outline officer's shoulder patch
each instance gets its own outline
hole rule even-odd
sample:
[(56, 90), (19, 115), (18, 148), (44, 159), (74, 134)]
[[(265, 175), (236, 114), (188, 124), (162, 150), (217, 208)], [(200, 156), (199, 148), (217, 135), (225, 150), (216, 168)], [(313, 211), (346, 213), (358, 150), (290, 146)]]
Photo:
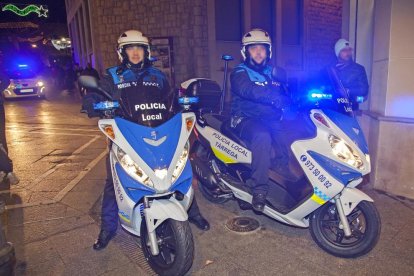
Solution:
[(114, 67), (110, 67), (105, 70), (109, 73), (107, 74), (110, 74), (113, 72), (116, 72), (119, 67), (120, 66), (112, 66)]
[(115, 66), (113, 67), (107, 68), (106, 71), (108, 75), (112, 76), (114, 83), (117, 84), (121, 82), (121, 80), (117, 73), (117, 71), (119, 67), (120, 66)]

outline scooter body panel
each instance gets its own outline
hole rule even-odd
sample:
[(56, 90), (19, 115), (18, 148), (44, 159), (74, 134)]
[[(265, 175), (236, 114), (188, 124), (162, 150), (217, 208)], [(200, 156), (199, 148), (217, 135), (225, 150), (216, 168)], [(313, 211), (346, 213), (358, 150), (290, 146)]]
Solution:
[[(341, 194), (348, 183), (354, 183), (355, 186), (361, 182), (362, 176), (368, 174), (371, 170), (369, 156), (366, 150), (362, 150), (357, 146), (362, 144), (355, 142), (321, 110), (314, 109), (310, 111), (309, 115), (317, 130), (316, 137), (309, 139), (295, 141), (291, 146), (291, 149), (313, 189), (313, 193), (298, 206), (286, 214), (281, 213), (267, 205), (264, 210), (265, 214), (279, 221), (300, 227), (309, 227), (308, 216), (313, 212), (324, 204), (333, 199), (337, 195)], [(251, 164), (251, 151), (238, 144), (224, 135), (219, 131), (207, 125), (202, 126), (197, 123), (196, 128), (198, 135), (202, 136), (203, 140), (208, 141), (210, 147), (216, 158), (225, 164), (229, 165), (234, 164)], [(353, 167), (340, 160), (333, 152), (328, 140), (329, 135), (336, 135), (345, 141), (355, 149), (363, 160), (364, 166), (359, 169)], [(248, 203), (252, 203), (252, 195), (244, 190), (228, 182), (222, 180), (232, 191), (235, 197)], [(349, 202), (360, 202), (357, 200), (366, 200), (370, 201), (368, 196), (359, 191), (358, 193), (353, 193), (347, 192), (344, 198)], [(329, 127), (317, 120), (314, 116), (317, 112), (319, 116), (323, 116)], [(248, 154), (238, 154), (235, 149), (240, 148)], [(348, 213), (352, 211), (349, 207), (343, 209)], [(358, 204), (351, 204), (352, 209)], [(343, 175), (338, 174), (339, 170)], [(356, 132), (361, 131), (357, 128)], [(349, 197), (353, 198), (351, 201)]]
[(202, 127), (197, 123), (196, 128), (197, 132), (205, 138), (209, 143), (211, 149), (216, 157), (223, 162), (227, 164), (233, 164), (237, 163), (246, 164), (250, 164), (252, 160), (252, 156), (251, 151), (227, 137), (218, 131), (213, 128), (209, 126)]
[[(187, 220), (186, 213), (192, 202), (193, 197), (191, 164), (188, 158), (188, 146), (186, 146), (193, 127), (188, 128), (187, 120), (196, 121), (193, 113), (178, 114), (170, 120), (156, 128), (151, 128), (137, 125), (119, 118), (98, 120), (99, 129), (112, 141), (109, 156), (114, 188), (119, 211), (118, 213), (122, 227), (132, 234), (139, 236), (143, 220), (144, 210), (153, 209), (148, 213), (154, 216), (154, 219), (161, 218), (165, 219), (170, 218), (180, 220)], [(145, 184), (141, 182), (129, 171), (124, 168), (118, 155), (120, 150), (129, 157), (132, 161), (148, 178)], [(150, 208), (144, 208), (143, 198), (148, 198), (152, 201)], [(179, 162), (183, 162), (181, 173), (174, 172)], [(176, 200), (174, 194), (177, 190), (183, 195), (180, 201)], [(113, 129), (113, 136), (108, 135), (104, 129), (109, 126)], [(169, 206), (178, 213), (167, 212), (165, 206)], [(157, 222), (156, 226), (161, 225)], [(161, 197), (164, 199), (156, 199)]]

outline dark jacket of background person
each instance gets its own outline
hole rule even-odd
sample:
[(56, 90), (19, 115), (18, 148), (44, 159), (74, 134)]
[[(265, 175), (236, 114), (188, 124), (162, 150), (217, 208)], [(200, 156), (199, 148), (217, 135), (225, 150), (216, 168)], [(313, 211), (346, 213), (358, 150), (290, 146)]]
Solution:
[(369, 88), (367, 76), (365, 69), (363, 66), (353, 61), (346, 63), (339, 63), (335, 65), (335, 67), (338, 73), (338, 76), (342, 83), (345, 88), (348, 89), (349, 94), (352, 100), (359, 96), (366, 98), (368, 96)]
[(3, 91), (9, 86), (10, 82), (9, 78), (4, 74), (0, 71), (0, 171), (8, 172), (12, 172), (13, 171), (13, 167), (12, 162), (9, 158), (8, 155), (8, 150), (6, 137), (5, 126), (5, 112), (3, 102), (4, 104)]
[(99, 80), (100, 79), (98, 71), (91, 66), (92, 65), (88, 63), (87, 67), (82, 71), (80, 75), (87, 76), (92, 76)]
[(3, 91), (10, 85), (10, 80), (7, 75), (3, 74), (5, 73), (0, 72), (0, 103), (2, 106), (4, 99)]

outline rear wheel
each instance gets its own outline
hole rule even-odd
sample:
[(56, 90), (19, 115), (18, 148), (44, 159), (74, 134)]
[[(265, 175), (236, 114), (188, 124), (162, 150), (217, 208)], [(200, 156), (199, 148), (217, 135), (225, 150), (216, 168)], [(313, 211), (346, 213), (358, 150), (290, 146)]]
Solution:
[(311, 215), (310, 222), (310, 233), (317, 244), (323, 249), (329, 253), (338, 257), (349, 258), (355, 258), (366, 254), (372, 250), (376, 244), (380, 236), (381, 226), (380, 217), (378, 212), (373, 203), (362, 201), (355, 208), (347, 217), (352, 233), (351, 237), (346, 237), (343, 230), (340, 227), (340, 221), (338, 213), (334, 204), (326, 204), (317, 210)]
[(151, 253), (148, 240), (148, 233), (145, 224), (145, 219), (142, 223), (141, 236), (141, 244), (144, 255), (152, 269), (159, 275), (184, 275), (190, 268), (193, 262), (194, 254), (194, 245), (192, 233), (188, 221), (179, 221), (168, 219), (155, 229), (159, 248), (159, 254), (155, 256)]

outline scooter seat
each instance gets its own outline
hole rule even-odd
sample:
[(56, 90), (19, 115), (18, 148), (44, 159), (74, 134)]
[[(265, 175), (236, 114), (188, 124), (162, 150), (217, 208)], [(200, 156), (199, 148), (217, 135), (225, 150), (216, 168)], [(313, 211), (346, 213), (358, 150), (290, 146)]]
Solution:
[(231, 126), (231, 121), (232, 120), (228, 119), (222, 124), (221, 129), (222, 134), (226, 136), (235, 142), (246, 148), (248, 148), (245, 142), (238, 137), (234, 130)]
[(227, 119), (226, 120), (225, 116), (214, 113), (203, 114), (203, 118), (206, 124), (207, 125), (213, 128), (218, 131), (220, 131), (223, 124)]

